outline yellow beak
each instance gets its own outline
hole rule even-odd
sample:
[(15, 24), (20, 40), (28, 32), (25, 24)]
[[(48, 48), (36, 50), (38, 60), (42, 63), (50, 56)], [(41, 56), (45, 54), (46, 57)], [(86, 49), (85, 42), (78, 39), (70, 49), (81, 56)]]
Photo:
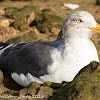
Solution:
[(97, 24), (96, 26), (98, 27), (93, 28), (89, 28), (94, 32), (100, 33), (100, 25)]

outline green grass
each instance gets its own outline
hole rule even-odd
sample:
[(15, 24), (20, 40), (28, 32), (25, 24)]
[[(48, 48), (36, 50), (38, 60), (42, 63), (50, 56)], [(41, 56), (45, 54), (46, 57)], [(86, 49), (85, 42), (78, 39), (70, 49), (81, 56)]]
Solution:
[(46, 18), (50, 18), (52, 21), (57, 22), (62, 24), (64, 20), (64, 19), (58, 16), (53, 14), (49, 14), (45, 13), (44, 15)]

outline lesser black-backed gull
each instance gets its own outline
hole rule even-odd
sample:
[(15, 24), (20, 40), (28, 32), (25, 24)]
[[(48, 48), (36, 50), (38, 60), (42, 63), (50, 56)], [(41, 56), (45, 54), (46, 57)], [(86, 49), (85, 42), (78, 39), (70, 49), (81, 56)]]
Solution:
[(26, 43), (12, 44), (6, 47), (0, 51), (0, 57), (1, 55), (0, 61), (0, 65), (3, 71), (3, 72), (8, 73), (11, 75), (12, 79), (22, 86), (26, 86), (30, 84), (32, 82), (37, 82), (42, 83), (46, 81), (56, 82), (57, 83), (62, 83), (60, 82), (65, 81), (69, 82), (73, 80), (73, 79), (82, 68), (87, 65), (92, 61), (99, 61), (96, 48), (95, 47), (93, 43), (90, 39), (94, 32), (92, 31), (98, 31), (99, 24), (98, 26), (95, 20), (91, 14), (85, 11), (76, 11), (67, 17), (67, 18), (64, 22), (63, 27), (62, 25), (63, 39), (47, 43), (48, 42), (42, 42)]

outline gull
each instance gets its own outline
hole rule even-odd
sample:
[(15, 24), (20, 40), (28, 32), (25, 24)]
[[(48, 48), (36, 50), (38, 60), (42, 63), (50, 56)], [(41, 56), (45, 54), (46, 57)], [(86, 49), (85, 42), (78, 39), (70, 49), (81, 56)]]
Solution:
[(99, 62), (97, 51), (93, 43), (90, 39), (93, 34), (100, 31), (100, 25), (98, 25), (93, 16), (89, 13), (85, 11), (76, 11), (68, 16), (64, 22), (62, 27), (63, 39), (62, 39), (47, 43), (48, 42), (40, 42), (28, 43), (24, 43), (12, 44), (7, 46), (0, 51), (0, 66), (3, 72), (6, 73), (10, 74), (13, 80), (22, 86), (26, 87), (27, 86), (32, 82), (37, 82), (42, 84), (44, 82), (48, 81), (57, 83), (61, 83), (63, 81), (69, 82), (73, 80), (74, 78), (83, 67), (87, 65), (92, 61), (96, 61)]

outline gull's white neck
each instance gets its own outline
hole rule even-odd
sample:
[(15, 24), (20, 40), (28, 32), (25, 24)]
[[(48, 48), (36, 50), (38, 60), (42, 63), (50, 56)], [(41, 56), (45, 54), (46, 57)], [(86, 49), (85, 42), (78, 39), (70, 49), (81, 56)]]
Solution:
[(87, 38), (68, 38), (65, 40), (64, 41), (63, 55), (62, 53), (63, 58), (67, 60), (67, 63), (68, 61), (70, 65), (70, 63), (74, 63), (79, 62), (77, 63), (81, 65), (82, 63), (84, 67), (86, 65), (88, 64), (92, 61), (99, 61), (96, 48), (95, 47), (91, 40)]

